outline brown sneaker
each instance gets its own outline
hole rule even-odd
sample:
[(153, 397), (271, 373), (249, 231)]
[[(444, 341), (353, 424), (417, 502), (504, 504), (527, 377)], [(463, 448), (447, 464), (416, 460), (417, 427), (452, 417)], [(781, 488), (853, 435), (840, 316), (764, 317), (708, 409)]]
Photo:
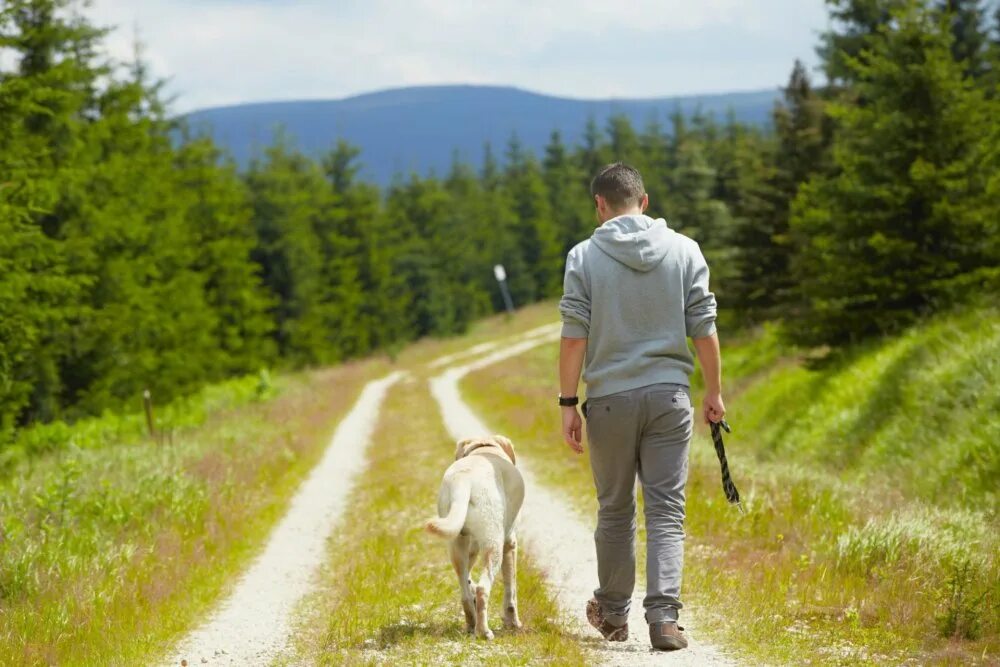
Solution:
[(676, 650), (688, 647), (688, 642), (682, 633), (683, 628), (677, 625), (677, 623), (672, 621), (662, 622), (649, 624), (650, 640), (653, 648), (661, 650)]
[(617, 641), (622, 642), (628, 640), (628, 624), (617, 626), (607, 622), (599, 603), (595, 598), (588, 601), (586, 608), (586, 616), (591, 625), (600, 632), (605, 639), (609, 641)]

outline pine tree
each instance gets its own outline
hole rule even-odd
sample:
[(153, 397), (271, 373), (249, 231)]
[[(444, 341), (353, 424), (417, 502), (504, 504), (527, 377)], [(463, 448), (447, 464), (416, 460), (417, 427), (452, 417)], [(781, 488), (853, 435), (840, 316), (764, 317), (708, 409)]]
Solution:
[(692, 237), (706, 247), (724, 247), (729, 215), (725, 205), (712, 197), (716, 176), (715, 172), (705, 159), (701, 142), (692, 135), (678, 145), (676, 149), (676, 165), (670, 176), (672, 192), (668, 207), (671, 219), (675, 221), (679, 231)]
[(62, 376), (67, 394), (75, 397), (81, 414), (135, 400), (147, 387), (161, 400), (192, 391), (206, 380), (223, 376), (224, 368), (213, 333), (218, 331), (218, 320), (206, 298), (206, 276), (197, 269), (197, 251), (183, 205), (178, 205), (173, 144), (157, 85), (147, 83), (143, 68), (133, 66), (130, 78), (111, 82), (99, 95), (100, 118), (88, 126), (84, 198), (67, 202), (60, 215), (60, 236), (65, 240), (73, 270), (89, 278), (88, 290), (81, 302), (82, 316), (76, 331), (79, 341), (66, 361)]
[(987, 31), (988, 41), (986, 48), (986, 70), (982, 78), (983, 86), (988, 97), (996, 98), (1000, 92), (1000, 4), (997, 4), (993, 12), (989, 30)]
[(677, 169), (680, 163), (680, 148), (689, 138), (689, 130), (687, 120), (680, 108), (676, 107), (670, 115), (669, 120), (671, 128), (668, 143), (667, 141), (666, 162), (668, 180), (672, 180), (672, 172)]
[(480, 179), (485, 189), (490, 190), (498, 188), (501, 183), (501, 179), (500, 168), (497, 161), (490, 143), (486, 142), (484, 145), (483, 160), (480, 172)]
[[(716, 185), (712, 196), (726, 206), (731, 218), (724, 234), (724, 247), (709, 249), (716, 262), (711, 266), (713, 283), (725, 305), (723, 313), (736, 316), (741, 323), (762, 319), (762, 302), (775, 303), (775, 285), (779, 280), (788, 281), (787, 270), (781, 275), (768, 266), (777, 246), (772, 225), (776, 225), (774, 191), (769, 184), (775, 172), (775, 150), (773, 137), (763, 137), (758, 131), (731, 121), (718, 145), (714, 147), (712, 161), (716, 166)], [(784, 201), (786, 221), (788, 201)]]
[(816, 50), (821, 59), (826, 77), (830, 85), (836, 88), (851, 84), (854, 80), (857, 70), (852, 64), (852, 60), (860, 57), (864, 49), (868, 48), (872, 39), (878, 36), (881, 30), (890, 23), (894, 11), (905, 5), (909, 0), (826, 0), (830, 17), (837, 28), (821, 34), (821, 44)]
[(650, 203), (648, 212), (653, 217), (662, 217), (665, 213), (670, 195), (670, 171), (668, 151), (669, 141), (657, 116), (655, 114), (650, 117), (639, 138), (641, 149), (641, 172)]
[[(23, 200), (27, 174), (12, 166), (5, 158), (12, 158), (11, 143), (0, 138), (0, 446), (11, 437), (15, 427), (36, 416), (46, 417), (59, 412), (59, 406), (38, 401), (37, 384), (48, 374), (57, 373), (56, 361), (48, 348), (52, 340), (52, 332), (65, 328), (73, 297), (78, 291), (77, 285), (66, 277), (57, 244), (44, 236), (30, 218), (31, 202)], [(0, 120), (4, 119), (4, 101), (0, 101)], [(58, 377), (50, 377), (47, 385), (57, 385)], [(56, 396), (46, 396), (48, 400), (55, 400)]]
[(450, 268), (438, 253), (448, 244), (457, 242), (453, 236), (443, 234), (438, 223), (446, 216), (450, 203), (448, 195), (438, 180), (412, 175), (408, 181), (391, 187), (387, 197), (385, 214), (387, 223), (398, 230), (394, 243), (393, 272), (401, 277), (406, 289), (408, 305), (408, 329), (414, 337), (428, 335), (446, 335), (462, 331), (467, 323), (461, 315), (467, 304), (462, 301), (460, 288), (449, 273)]
[[(521, 251), (517, 233), (518, 221), (510, 190), (504, 185), (503, 176), (488, 143), (484, 151), (483, 163), (480, 172), (480, 189), (482, 193), (482, 213), (485, 217), (483, 225), (488, 232), (488, 245), (490, 262), (504, 266), (509, 277), (509, 281), (518, 285), (518, 289), (514, 295), (516, 307), (528, 302), (522, 299), (529, 291), (521, 285), (531, 281), (532, 273)], [(492, 284), (491, 294), (494, 310), (499, 311), (504, 309), (505, 305), (498, 285)]]
[(962, 66), (953, 59), (951, 34), (932, 12), (912, 2), (884, 27), (864, 57), (851, 64), (864, 105), (833, 105), (840, 126), (834, 147), (835, 173), (813, 179), (801, 189), (793, 207), (792, 228), (802, 249), (794, 264), (806, 308), (793, 319), (793, 337), (804, 343), (835, 343), (898, 328), (966, 290), (983, 289), (984, 281), (995, 280), (1000, 259), (995, 225), (1000, 213), (995, 194), (998, 155), (996, 149), (998, 110), (971, 81), (963, 78)]
[[(6, 441), (28, 407), (38, 374), (38, 366), (48, 358), (42, 340), (45, 330), (61, 326), (60, 306), (69, 291), (48, 279), (61, 264), (58, 245), (43, 235), (39, 226), (34, 223), (32, 213), (50, 201), (51, 183), (42, 169), (34, 138), (23, 121), (41, 102), (42, 88), (17, 72), (0, 70), (0, 155), (0, 446)], [(0, 49), (15, 49), (22, 41), (15, 13), (21, 6), (11, 4), (0, 7)]]
[(280, 354), (293, 365), (329, 362), (341, 358), (344, 351), (330, 345), (338, 325), (336, 306), (330, 299), (330, 288), (325, 282), (325, 258), (329, 248), (318, 232), (328, 211), (332, 196), (329, 185), (319, 165), (291, 149), (281, 136), (266, 152), (264, 159), (253, 162), (246, 177), (251, 196), (253, 215), (258, 241), (253, 257), (262, 268), (261, 275), (274, 303), (272, 314), (277, 326), (276, 339)]
[(642, 161), (639, 139), (628, 117), (622, 114), (613, 114), (608, 120), (606, 133), (609, 139), (610, 162), (622, 162), (639, 167)]
[[(392, 345), (407, 338), (409, 334), (402, 324), (405, 305), (398, 277), (393, 276), (391, 268), (391, 230), (384, 227), (380, 207), (380, 194), (375, 186), (361, 181), (358, 176), (361, 170), (359, 149), (341, 140), (324, 159), (324, 169), (332, 190), (333, 200), (331, 215), (335, 218), (334, 227), (354, 245), (344, 245), (342, 250), (351, 250), (338, 261), (351, 260), (354, 264), (355, 278), (354, 293), (345, 294), (346, 302), (356, 309), (352, 336), (344, 346), (349, 355), (355, 356), (380, 347)], [(343, 291), (349, 289), (352, 281), (343, 281), (339, 289)]]
[(206, 301), (217, 317), (216, 338), (222, 376), (254, 371), (275, 361), (277, 352), (272, 336), (274, 324), (268, 313), (272, 305), (260, 277), (261, 268), (251, 258), (257, 242), (250, 205), (250, 196), (233, 163), (222, 159), (220, 150), (208, 139), (185, 137), (175, 157), (175, 174), (178, 180), (174, 201), (186, 204), (186, 219), (191, 232), (191, 241), (197, 252), (193, 268), (204, 276)]
[(943, 14), (950, 25), (952, 38), (951, 53), (955, 61), (962, 64), (965, 75), (978, 79), (984, 75), (988, 68), (988, 50), (989, 36), (984, 22), (985, 12), (981, 0), (939, 0), (937, 10)]
[(330, 188), (313, 223), (313, 229), (322, 250), (321, 272), (325, 316), (330, 324), (326, 337), (328, 347), (337, 360), (357, 356), (372, 349), (371, 331), (366, 325), (363, 315), (365, 299), (361, 274), (361, 263), (365, 250), (364, 221), (352, 210), (362, 202), (356, 201), (352, 189), (358, 167), (353, 163), (359, 154), (357, 149), (342, 141), (321, 161)]
[(458, 317), (466, 324), (481, 316), (503, 307), (493, 274), (493, 265), (503, 262), (504, 251), (514, 246), (508, 230), (497, 225), (489, 206), (490, 202), (474, 169), (456, 158), (444, 185), (451, 203), (441, 223), (439, 236), (441, 240), (439, 254), (449, 275), (454, 279), (461, 306)]
[(585, 126), (582, 141), (576, 152), (576, 160), (585, 177), (587, 184), (596, 175), (600, 168), (611, 162), (610, 152), (605, 142), (604, 137), (594, 117), (589, 117)]
[(504, 177), (504, 187), (509, 193), (516, 221), (514, 232), (520, 253), (530, 272), (530, 276), (511, 276), (510, 283), (512, 291), (520, 302), (529, 302), (557, 294), (562, 280), (563, 255), (559, 231), (554, 223), (547, 190), (538, 164), (533, 155), (525, 152), (515, 134), (508, 144)]
[(559, 240), (563, 256), (575, 245), (590, 236), (595, 226), (595, 218), (588, 190), (584, 185), (587, 177), (571, 158), (562, 140), (560, 133), (556, 130), (551, 133), (542, 164), (543, 176), (548, 194), (550, 207), (558, 232)]
[(11, 267), (4, 277), (8, 296), (16, 301), (28, 288), (38, 300), (36, 306), (10, 304), (11, 311), (0, 313), (11, 340), (3, 345), (11, 357), (0, 370), (16, 399), (7, 405), (2, 419), (6, 422), (56, 418), (60, 413), (64, 399), (59, 367), (71, 344), (68, 325), (79, 313), (78, 298), (89, 277), (70, 272), (64, 243), (59, 236), (67, 193), (78, 200), (84, 193), (79, 177), (86, 167), (81, 142), (86, 118), (97, 114), (95, 89), (100, 78), (107, 75), (109, 69), (95, 58), (96, 47), (103, 33), (69, 12), (70, 3), (65, 0), (13, 0), (0, 5), (0, 50), (13, 58), (15, 70), (2, 73), (0, 84), (0, 143), (0, 200), (4, 203)]
[[(732, 238), (734, 273), (732, 280), (732, 306), (750, 321), (778, 317), (796, 305), (795, 281), (791, 273), (790, 263), (795, 250), (789, 231), (791, 205), (801, 184), (815, 174), (827, 172), (832, 129), (824, 110), (824, 103), (812, 88), (804, 65), (797, 60), (783, 94), (783, 102), (774, 109), (775, 146), (743, 154), (744, 160), (739, 169), (741, 179), (752, 179), (741, 187), (743, 194), (735, 209), (735, 223)], [(765, 159), (754, 163), (754, 154)]]

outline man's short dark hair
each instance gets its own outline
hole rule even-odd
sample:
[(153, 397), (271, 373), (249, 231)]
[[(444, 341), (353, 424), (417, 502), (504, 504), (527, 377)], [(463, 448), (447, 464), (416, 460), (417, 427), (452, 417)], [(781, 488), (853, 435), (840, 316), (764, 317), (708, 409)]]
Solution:
[(621, 162), (617, 162), (603, 166), (591, 181), (591, 196), (599, 195), (605, 199), (611, 207), (618, 209), (639, 204), (645, 194), (645, 190), (642, 178), (638, 170)]

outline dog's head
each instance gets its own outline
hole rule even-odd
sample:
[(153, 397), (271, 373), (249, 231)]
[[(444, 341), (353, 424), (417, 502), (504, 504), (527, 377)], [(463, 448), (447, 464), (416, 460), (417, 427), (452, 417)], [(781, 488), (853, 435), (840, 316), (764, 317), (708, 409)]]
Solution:
[(516, 464), (516, 458), (513, 444), (509, 439), (501, 435), (494, 435), (463, 439), (457, 443), (455, 455), (455, 461), (466, 456), (472, 451), (481, 447), (495, 447), (501, 449), (506, 455), (512, 464)]

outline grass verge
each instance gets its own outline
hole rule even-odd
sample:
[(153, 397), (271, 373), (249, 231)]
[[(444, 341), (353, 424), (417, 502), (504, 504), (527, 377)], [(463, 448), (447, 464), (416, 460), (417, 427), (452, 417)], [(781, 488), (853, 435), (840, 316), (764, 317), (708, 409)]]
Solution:
[(425, 534), (422, 521), (434, 514), (437, 490), (444, 469), (451, 463), (454, 447), (443, 426), (424, 382), (414, 380), (390, 390), (369, 453), (369, 467), (353, 492), (342, 526), (338, 530), (316, 589), (301, 605), (298, 624), (296, 655), (285, 657), (284, 662), (325, 665), (362, 664), (475, 664), (498, 665), (552, 664), (578, 665), (586, 662), (576, 639), (561, 633), (557, 610), (530, 558), (520, 553), (518, 576), (520, 615), (526, 629), (516, 633), (501, 629), (502, 584), (499, 577), (490, 601), (490, 620), (497, 637), (489, 643), (465, 635), (455, 578), (444, 541)]
[(202, 426), (180, 429), (166, 445), (137, 438), (85, 448), (71, 446), (19, 463), (0, 486), (0, 664), (121, 664), (149, 664), (223, 594), (266, 536), (298, 484), (321, 454), (335, 424), (350, 406), (364, 382), (381, 369), (379, 364), (365, 362), (281, 380), (276, 398), (206, 415)]

